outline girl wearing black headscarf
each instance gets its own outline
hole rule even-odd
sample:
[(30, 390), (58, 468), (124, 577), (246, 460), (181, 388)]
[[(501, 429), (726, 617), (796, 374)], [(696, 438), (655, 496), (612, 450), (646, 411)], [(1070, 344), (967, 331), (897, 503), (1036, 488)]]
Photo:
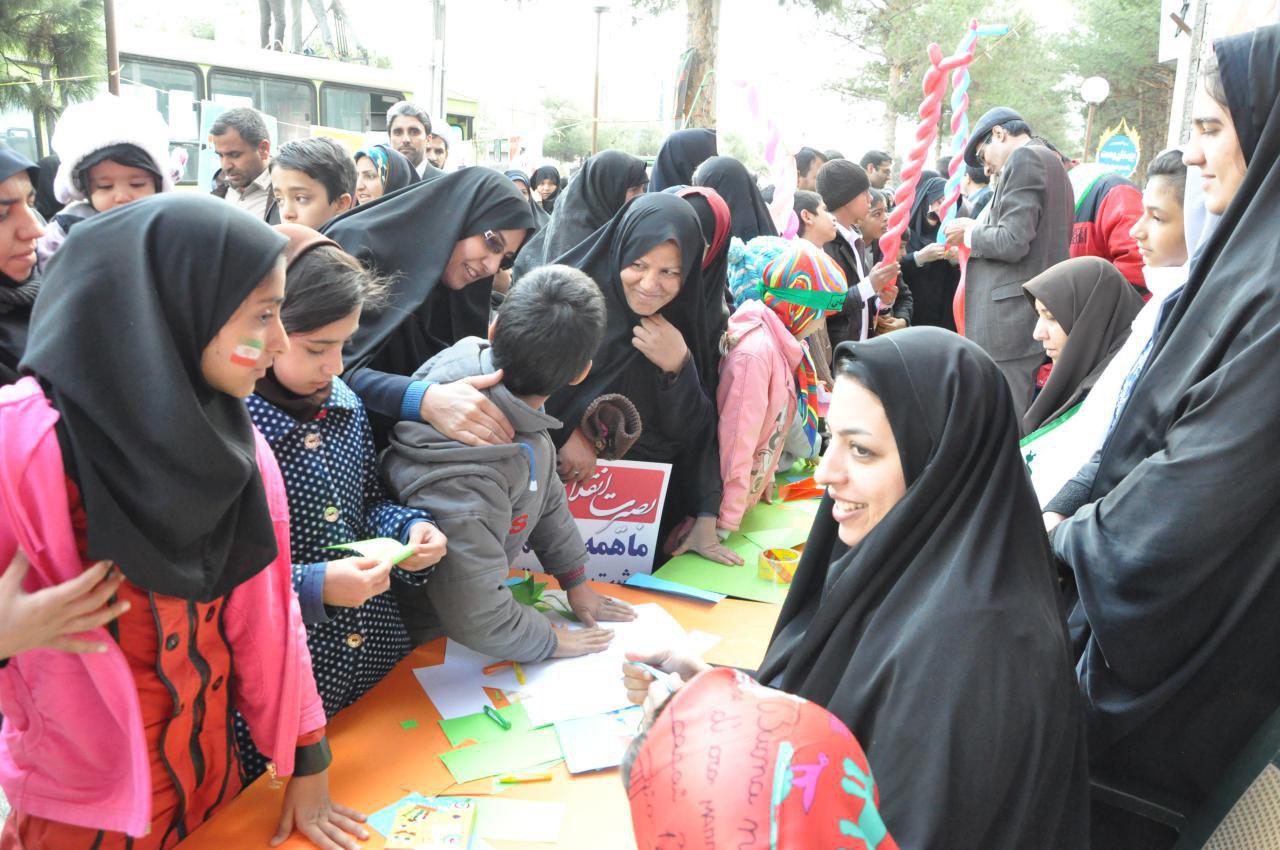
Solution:
[(355, 198), (357, 204), (367, 203), (419, 181), (419, 175), (407, 158), (384, 142), (359, 151), (354, 156), (357, 175)]
[(703, 361), (705, 353), (698, 343), (707, 333), (701, 265), (704, 243), (698, 219), (690, 205), (678, 197), (661, 193), (636, 197), (593, 236), (554, 262), (579, 268), (599, 285), (608, 305), (605, 336), (586, 380), (551, 395), (545, 409), (565, 426), (551, 435), (560, 451), (560, 472), (565, 480), (584, 480), (592, 474), (596, 458), (594, 449), (579, 426), (587, 407), (599, 396), (616, 392), (632, 400), (643, 422), (643, 433), (627, 455), (627, 459), (687, 465), (697, 470), (691, 493), (673, 493), (670, 487), (660, 529), (664, 533), (694, 513), (699, 518), (681, 539), (679, 552), (691, 548), (717, 561), (741, 563), (735, 554), (719, 544), (714, 530), (721, 494), (716, 450), (703, 437), (715, 424), (715, 406), (700, 375), (718, 364)]
[(933, 326), (955, 331), (955, 324), (952, 302), (959, 279), (959, 268), (948, 260), (946, 246), (936, 243), (940, 220), (937, 210), (943, 198), (946, 182), (942, 177), (935, 177), (921, 182), (916, 192), (909, 219), (906, 252), (900, 261), (901, 274), (912, 295), (912, 324), (916, 326)]
[(1038, 316), (1035, 338), (1044, 342), (1046, 354), (1053, 362), (1049, 378), (1022, 419), (1023, 432), (1028, 434), (1066, 414), (1085, 398), (1115, 354), (1129, 337), (1131, 323), (1143, 305), (1142, 299), (1112, 263), (1097, 257), (1078, 257), (1056, 264), (1023, 285), (1025, 295)]
[[(6, 647), (0, 703), (5, 719), (3, 780), (14, 809), (0, 836), (2, 846), (171, 848), (238, 792), (239, 778), (230, 720), (233, 707), (246, 715), (260, 748), (275, 760), (279, 775), (292, 774), (277, 841), (297, 827), (315, 842), (347, 832), (365, 837), (360, 815), (328, 802), (323, 710), (314, 685), (287, 555), (289, 521), (281, 475), (265, 442), (255, 433), (242, 400), (288, 343), (277, 315), (283, 292), (282, 236), (216, 199), (187, 193), (143, 200), (77, 226), (50, 270), (32, 318), (31, 341), (20, 368), (32, 377), (0, 392), (0, 491), (0, 563), (26, 572), (26, 588), (71, 591), (78, 598), (23, 626), (8, 617), (3, 627), (20, 629), (20, 645)], [(14, 614), (41, 607), (35, 591)], [(43, 727), (14, 722), (39, 710)]]
[(644, 192), (648, 180), (644, 161), (621, 151), (607, 150), (588, 158), (557, 201), (555, 213), (547, 227), (532, 237), (518, 259), (513, 273), (516, 280), (532, 269), (548, 263), (572, 249), (610, 220), (629, 199)]
[(741, 162), (729, 156), (716, 156), (702, 163), (698, 168), (693, 178), (694, 185), (709, 187), (718, 192), (728, 205), (732, 218), (731, 234), (745, 243), (758, 236), (779, 236), (763, 197), (754, 180)]
[(17, 366), (26, 347), (31, 312), (41, 283), (36, 275), (36, 244), (44, 231), (34, 206), (39, 173), (35, 165), (12, 150), (0, 149), (0, 259), (0, 314), (0, 387), (18, 380)]
[(535, 192), (540, 196), (542, 209), (549, 214), (554, 211), (555, 203), (563, 187), (562, 179), (557, 167), (550, 165), (544, 165), (534, 171), (531, 180)]
[[(1123, 787), (1131, 785), (1183, 801), (1184, 812), (1205, 800), (1251, 735), (1280, 704), (1280, 524), (1274, 520), (1280, 505), (1280, 395), (1274, 390), (1280, 378), (1280, 290), (1276, 285), (1280, 246), (1275, 237), (1274, 211), (1280, 202), (1280, 24), (1216, 41), (1193, 106), (1192, 133), (1183, 160), (1202, 169), (1207, 210), (1222, 217), (1191, 267), (1188, 282), (1165, 306), (1139, 378), (1121, 391), (1122, 412), (1095, 463), (1068, 485), (1049, 509), (1070, 514), (1073, 489), (1089, 503), (1053, 530), (1053, 548), (1073, 573), (1080, 600), (1070, 620), (1074, 637), (1084, 649), (1077, 669), (1089, 712), (1091, 756), (1095, 774)], [(1095, 806), (1095, 846), (1168, 847), (1177, 836), (1111, 809)]]
[[(953, 848), (1078, 850), (1087, 847), (1088, 775), (1083, 719), (1048, 546), (1038, 526), (1038, 507), (1017, 448), (1017, 427), (1010, 392), (995, 364), (976, 345), (953, 334), (930, 328), (911, 328), (864, 342), (841, 344), (836, 353), (836, 384), (828, 419), (833, 438), (814, 477), (827, 489), (757, 679), (824, 706), (843, 721), (864, 745), (880, 789), (884, 822), (901, 846), (922, 850)], [(686, 679), (699, 666), (669, 653), (649, 658)]]
[(693, 184), (693, 174), (700, 164), (718, 154), (716, 130), (703, 128), (691, 128), (674, 132), (666, 138), (660, 148), (652, 168), (649, 185), (649, 193), (662, 192), (674, 186)]
[(498, 409), (467, 381), (430, 387), (409, 377), (428, 359), (463, 337), (486, 335), (493, 275), (503, 266), (509, 268), (534, 223), (529, 205), (514, 184), (499, 172), (477, 166), (412, 185), (351, 210), (327, 223), (322, 232), (378, 273), (395, 277), (387, 306), (367, 313), (345, 354), (346, 380), (365, 404), (380, 442), (394, 421), (422, 419), (453, 438), (474, 446), (510, 441), (514, 433)]

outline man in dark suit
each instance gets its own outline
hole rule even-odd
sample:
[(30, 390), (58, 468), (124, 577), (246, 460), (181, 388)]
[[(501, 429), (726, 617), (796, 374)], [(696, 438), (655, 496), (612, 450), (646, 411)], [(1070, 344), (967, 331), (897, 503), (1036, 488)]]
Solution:
[(848, 285), (848, 292), (842, 312), (827, 316), (828, 335), (833, 346), (847, 340), (866, 339), (873, 327), (875, 310), (868, 311), (866, 304), (892, 306), (897, 294), (894, 284), (897, 278), (899, 267), (896, 261), (871, 267), (870, 255), (857, 228), (858, 223), (866, 217), (871, 208), (870, 182), (866, 171), (858, 164), (848, 160), (831, 160), (819, 170), (816, 183), (818, 193), (836, 221), (837, 236), (823, 248), (838, 263), (845, 274)]
[(987, 112), (978, 122), (964, 152), (967, 165), (982, 166), (998, 181), (984, 221), (958, 217), (946, 226), (948, 245), (966, 245), (972, 249), (965, 289), (965, 335), (983, 348), (997, 363), (1011, 386), (1017, 415), (1021, 416), (1032, 402), (1035, 374), (1044, 359), (1042, 346), (1032, 338), (1037, 317), (1021, 286), (1047, 268), (1068, 258), (1073, 216), (1073, 192), (1060, 158), (1046, 147), (1032, 143), (1030, 128), (1017, 112), (1000, 106)]

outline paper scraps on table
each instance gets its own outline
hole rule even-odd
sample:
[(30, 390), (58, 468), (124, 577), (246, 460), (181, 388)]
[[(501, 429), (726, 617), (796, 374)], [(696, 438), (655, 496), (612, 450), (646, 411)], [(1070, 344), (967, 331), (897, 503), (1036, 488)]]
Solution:
[(532, 801), (504, 798), (477, 797), (473, 798), (440, 797), (431, 798), (414, 793), (370, 815), (366, 825), (386, 837), (394, 821), (396, 811), (404, 805), (413, 803), (442, 804), (461, 799), (472, 799), (477, 807), (475, 834), (477, 838), (472, 841), (471, 850), (486, 850), (481, 841), (493, 840), (538, 843), (554, 843), (559, 841), (565, 807), (562, 803)]
[(440, 753), (440, 757), (458, 784), (491, 776), (522, 771), (536, 766), (559, 761), (563, 756), (554, 729), (548, 728), (517, 733), (508, 731), (502, 738)]
[(400, 721), (400, 725), (402, 728), (407, 730), (417, 728), (418, 724), (417, 720), (409, 719)]
[(500, 740), (515, 734), (520, 734), (533, 731), (527, 713), (522, 705), (516, 704), (495, 710), (511, 724), (511, 730), (504, 730), (483, 712), (440, 721), (441, 728), (452, 746), (459, 747), (468, 739), (476, 743)]
[(725, 595), (656, 577), (652, 575), (643, 573), (634, 573), (624, 583), (625, 585), (691, 598), (702, 601), (716, 603), (724, 599)]
[(555, 728), (570, 773), (575, 774), (611, 768), (620, 765), (628, 747), (637, 733), (643, 717), (643, 707), (634, 705), (619, 711), (558, 722)]
[(389, 562), (394, 565), (402, 562), (415, 554), (415, 548), (394, 539), (383, 537), (324, 547), (330, 550), (342, 550), (354, 552), (363, 557), (375, 559), (381, 562)]
[[(509, 667), (485, 676), (482, 668), (501, 660), (474, 652), (451, 640), (447, 641), (444, 664), (414, 670), (414, 674), (444, 720), (480, 713), (486, 705), (494, 705), (481, 686), (501, 689), (526, 709), (531, 727), (537, 728), (557, 721), (612, 711), (629, 705), (620, 675), (626, 651), (649, 652), (684, 644), (687, 637), (682, 627), (658, 603), (635, 605), (636, 621), (600, 623), (616, 634), (608, 649), (602, 652), (574, 658), (555, 659), (523, 665), (526, 681), (522, 685)], [(554, 623), (579, 628), (554, 614), (547, 614)]]

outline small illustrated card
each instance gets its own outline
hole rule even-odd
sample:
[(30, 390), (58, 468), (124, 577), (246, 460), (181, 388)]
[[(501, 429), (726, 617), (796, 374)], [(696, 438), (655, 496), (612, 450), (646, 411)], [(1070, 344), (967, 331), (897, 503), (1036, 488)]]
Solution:
[(471, 847), (476, 818), (476, 805), (473, 799), (438, 800), (430, 801), (407, 801), (396, 812), (394, 821), (387, 835), (386, 850), (466, 850)]

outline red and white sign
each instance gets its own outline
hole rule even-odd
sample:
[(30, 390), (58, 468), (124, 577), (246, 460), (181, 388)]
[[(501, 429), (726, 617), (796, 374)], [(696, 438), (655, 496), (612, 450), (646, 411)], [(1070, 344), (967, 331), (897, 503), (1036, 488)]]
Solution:
[[(620, 583), (634, 573), (651, 573), (658, 542), (658, 528), (670, 476), (671, 465), (628, 461), (599, 461), (594, 476), (584, 482), (567, 486), (568, 504), (588, 549), (587, 579)], [(536, 557), (527, 547), (515, 560), (512, 567), (542, 570)]]

